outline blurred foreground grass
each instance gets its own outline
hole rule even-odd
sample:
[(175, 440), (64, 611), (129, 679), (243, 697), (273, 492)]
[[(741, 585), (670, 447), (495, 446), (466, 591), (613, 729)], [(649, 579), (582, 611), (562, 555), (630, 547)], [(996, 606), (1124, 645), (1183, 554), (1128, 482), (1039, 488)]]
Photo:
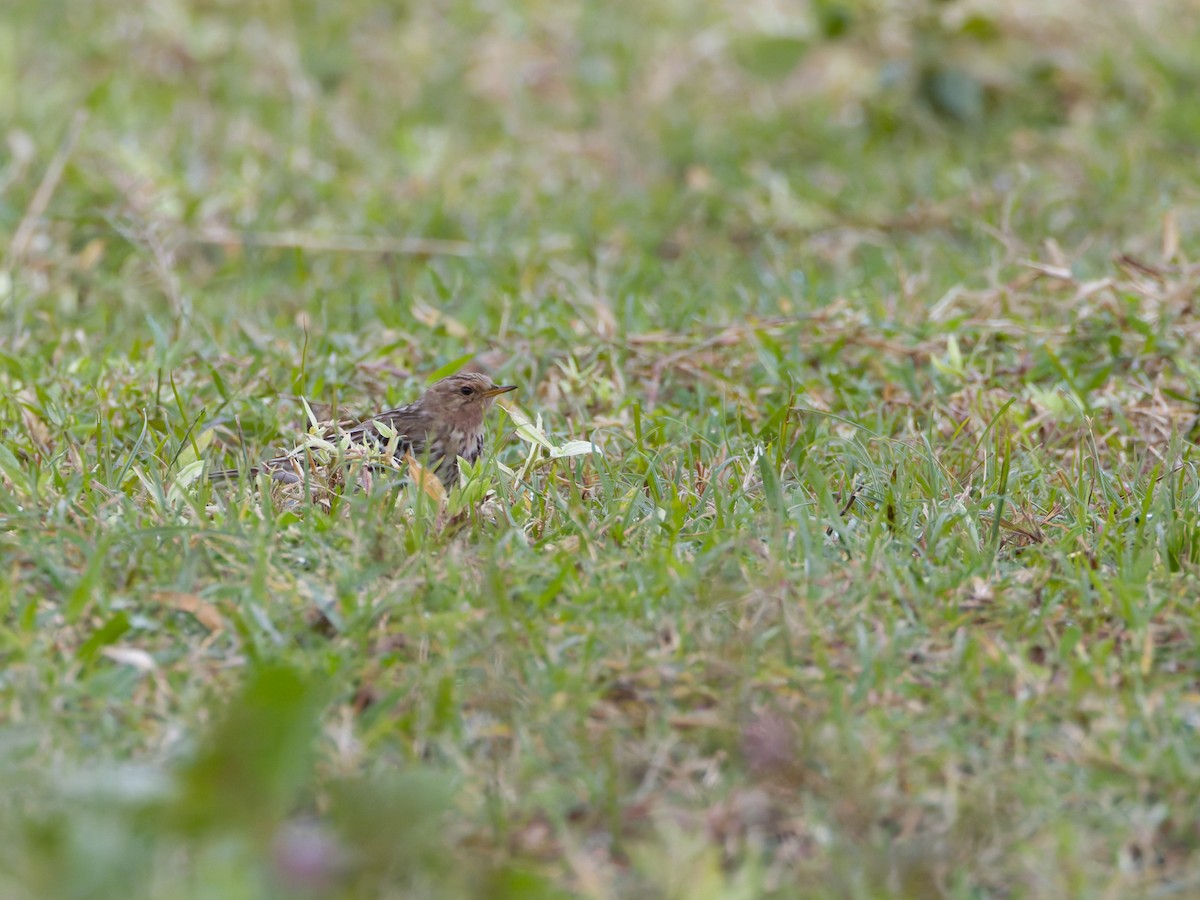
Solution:
[[(1194, 2), (681, 2), (416, 4), (53, 1), (10, 3), (0, 31), (0, 635), (0, 894), (6, 897), (256, 897), (289, 896), (1008, 897), (1187, 896), (1200, 890), (1197, 614), (1197, 269), (1200, 9)], [(439, 512), (423, 494), (389, 482), (315, 508), (251, 485), (217, 489), (176, 480), (197, 457), (228, 466), (295, 443), (307, 426), (300, 396), (323, 414), (359, 415), (413, 398), (429, 375), (471, 362), (523, 387), (517, 402), (558, 440), (594, 440), (603, 455), (531, 464), (502, 411), (492, 417), (493, 460)]]

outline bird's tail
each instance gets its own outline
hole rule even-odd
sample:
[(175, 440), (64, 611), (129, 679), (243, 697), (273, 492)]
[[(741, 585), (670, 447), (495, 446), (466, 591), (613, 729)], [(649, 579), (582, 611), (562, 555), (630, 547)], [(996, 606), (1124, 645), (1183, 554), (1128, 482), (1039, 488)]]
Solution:
[(227, 469), (214, 471), (207, 473), (208, 479), (213, 482), (221, 482), (233, 480), (246, 476), (253, 478), (257, 477), (260, 468), (256, 466), (245, 470), (237, 469)]
[(213, 482), (221, 482), (233, 480), (244, 477), (254, 480), (262, 473), (269, 474), (273, 480), (291, 484), (299, 483), (304, 480), (301, 470), (295, 465), (291, 458), (281, 458), (277, 460), (271, 460), (264, 464), (251, 466), (245, 469), (227, 469), (214, 471), (208, 474), (209, 480)]

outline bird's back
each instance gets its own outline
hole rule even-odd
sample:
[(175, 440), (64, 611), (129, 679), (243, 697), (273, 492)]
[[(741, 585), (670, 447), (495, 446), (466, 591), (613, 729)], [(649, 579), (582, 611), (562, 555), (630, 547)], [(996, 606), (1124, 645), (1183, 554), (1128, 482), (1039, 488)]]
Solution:
[[(459, 478), (457, 461), (460, 456), (473, 462), (481, 455), (484, 438), (484, 414), (496, 395), (515, 389), (511, 386), (497, 386), (484, 376), (468, 374), (451, 376), (435, 383), (413, 404), (384, 411), (347, 430), (336, 429), (328, 438), (348, 437), (353, 444), (368, 444), (381, 449), (392, 448), (393, 456), (400, 457), (409, 454), (432, 469), (445, 486), (453, 485)], [(275, 457), (247, 470), (252, 475), (268, 471), (274, 479), (294, 483), (306, 480), (309, 451), (301, 449), (284, 456)], [(239, 474), (236, 469), (211, 474), (212, 479), (228, 478)]]
[[(419, 460), (425, 456), (433, 418), (417, 403), (407, 406), (386, 410), (348, 429), (336, 429), (328, 436), (335, 438), (348, 435), (353, 444), (369, 444), (384, 450), (392, 440), (390, 432), (387, 436), (376, 427), (379, 422), (396, 433), (395, 455), (400, 458), (409, 453)], [(304, 479), (302, 461), (306, 455), (302, 449), (291, 453), (271, 458), (245, 470), (250, 476), (257, 476), (261, 471), (270, 474), (273, 479), (287, 483), (301, 483)], [(237, 468), (212, 472), (209, 477), (213, 480), (226, 480), (242, 473)]]

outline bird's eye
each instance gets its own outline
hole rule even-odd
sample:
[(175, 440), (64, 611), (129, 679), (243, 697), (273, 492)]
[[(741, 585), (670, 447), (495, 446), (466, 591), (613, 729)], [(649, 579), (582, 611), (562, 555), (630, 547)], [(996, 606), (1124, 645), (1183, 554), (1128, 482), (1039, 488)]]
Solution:
[(471, 396), (474, 392), (473, 387), (465, 386), (460, 389), (460, 393), (465, 396)]

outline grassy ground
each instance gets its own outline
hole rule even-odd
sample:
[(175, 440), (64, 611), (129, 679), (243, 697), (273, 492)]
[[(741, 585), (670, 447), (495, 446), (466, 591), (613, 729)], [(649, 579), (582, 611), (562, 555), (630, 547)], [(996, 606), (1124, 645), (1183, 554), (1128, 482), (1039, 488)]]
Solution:
[[(1000, 2), (688, 0), (420, 4), (29, 0), (0, 20), (0, 644), (0, 893), (5, 897), (1088, 897), (1195, 896), (1200, 890), (1199, 480), (1197, 474), (1199, 221), (1196, 3)], [(301, 396), (321, 415), (360, 414), (414, 398), (428, 378), (471, 362), (523, 388), (515, 401), (557, 442), (593, 440), (600, 454), (550, 461), (494, 411), (489, 462), (446, 505), (390, 479), (317, 507), (255, 487), (188, 483), (195, 459), (229, 466), (295, 445), (308, 426)]]

